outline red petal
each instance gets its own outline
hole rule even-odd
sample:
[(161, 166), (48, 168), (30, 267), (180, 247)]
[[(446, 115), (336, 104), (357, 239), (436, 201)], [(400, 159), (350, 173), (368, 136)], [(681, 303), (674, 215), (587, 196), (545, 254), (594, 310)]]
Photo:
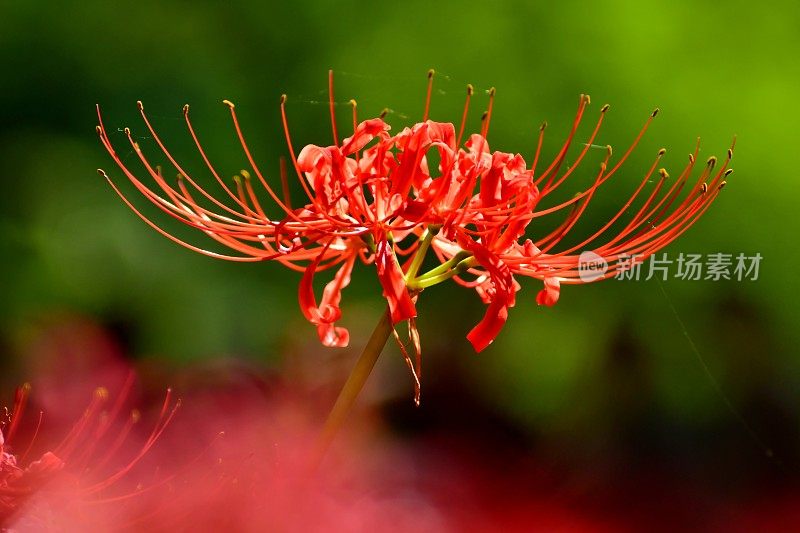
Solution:
[(308, 265), (304, 273), (299, 286), (298, 297), (301, 309), (305, 317), (313, 324), (318, 326), (318, 334), (321, 341), (325, 346), (338, 347), (348, 346), (349, 340), (349, 333), (345, 328), (335, 327), (334, 323), (341, 317), (341, 311), (339, 307), (342, 289), (350, 283), (352, 269), (357, 255), (353, 253), (347, 258), (334, 277), (324, 288), (322, 300), (318, 306), (313, 289), (313, 279), (317, 268), (324, 254), (320, 253), (313, 263)]
[(477, 243), (469, 239), (460, 239), (459, 244), (466, 250), (470, 251), (481, 265), (486, 269), (491, 281), (491, 291), (487, 291), (484, 286), (482, 297), (489, 305), (483, 319), (468, 333), (467, 338), (478, 353), (491, 344), (503, 327), (508, 317), (508, 308), (515, 305), (515, 293), (519, 286), (515, 281), (509, 268), (494, 254), (489, 251), (483, 244)]
[(361, 149), (374, 138), (390, 128), (382, 119), (369, 119), (357, 125), (354, 135), (344, 140), (341, 149), (344, 156), (349, 155)]
[(421, 201), (408, 201), (400, 215), (403, 219), (415, 222), (419, 222), (422, 221), (422, 217), (430, 212), (428, 203)]
[(385, 237), (378, 241), (376, 253), (376, 264), (379, 280), (383, 288), (383, 295), (387, 299), (393, 324), (416, 317), (417, 313), (414, 303), (407, 289), (403, 274), (396, 260), (390, 245)]
[(504, 299), (498, 298), (491, 302), (483, 318), (468, 334), (467, 338), (472, 344), (476, 352), (480, 352), (492, 343), (499, 333), (507, 320), (508, 314), (508, 307)]
[(452, 150), (456, 149), (455, 140), (456, 142), (455, 133), (455, 129), (453, 123), (445, 123), (430, 121), (427, 122), (429, 129), (429, 134), (431, 142), (440, 142)]
[(336, 327), (331, 323), (319, 325), (317, 328), (319, 337), (322, 344), (329, 347), (347, 347), (349, 344), (349, 332), (346, 328)]
[(420, 152), (424, 151), (430, 143), (427, 123), (422, 123), (414, 126), (410, 134), (405, 141), (404, 145), (399, 142), (396, 144), (401, 150), (398, 156), (399, 164), (398, 168), (393, 172), (391, 193), (399, 193), (403, 198), (407, 196), (416, 176), (420, 169), (421, 157)]
[(318, 168), (330, 163), (330, 154), (329, 150), (315, 145), (306, 145), (300, 152), (297, 157), (298, 169), (303, 172), (311, 172)]
[(308, 321), (313, 323), (317, 323), (319, 314), (315, 296), (313, 290), (313, 278), (323, 254), (321, 252), (316, 260), (309, 264), (306, 268), (300, 282), (298, 290), (298, 301), (302, 312)]
[(545, 278), (544, 283), (544, 287), (537, 295), (536, 300), (538, 305), (552, 306), (556, 304), (559, 298), (560, 292), (560, 282), (554, 278)]
[(490, 152), (488, 142), (485, 138), (478, 134), (471, 134), (469, 138), (465, 144), (468, 149), (470, 154), (475, 155), (479, 155), (479, 149), (481, 154), (487, 154)]

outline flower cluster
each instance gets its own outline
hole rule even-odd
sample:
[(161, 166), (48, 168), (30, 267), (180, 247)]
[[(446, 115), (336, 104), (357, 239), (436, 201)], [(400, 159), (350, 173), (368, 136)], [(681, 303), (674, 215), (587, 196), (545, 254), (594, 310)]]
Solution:
[[(99, 504), (125, 501), (152, 488), (139, 485), (134, 488), (121, 488), (121, 482), (144, 458), (159, 439), (175, 414), (180, 402), (173, 402), (171, 392), (167, 392), (158, 421), (143, 444), (130, 450), (127, 441), (134, 426), (140, 419), (140, 413), (134, 409), (126, 419), (122, 416), (124, 401), (133, 383), (132, 373), (117, 399), (109, 405), (109, 391), (98, 387), (84, 412), (64, 438), (56, 445), (38, 442), (44, 413), (40, 413), (36, 424), (26, 442), (17, 442), (31, 388), (28, 384), (17, 389), (11, 411), (5, 408), (0, 424), (0, 528), (4, 531), (8, 524), (21, 520), (26, 521), (26, 526), (38, 530), (46, 527), (47, 513), (59, 513), (58, 523), (80, 522), (88, 508), (92, 509), (90, 515), (97, 517)], [(23, 510), (35, 497), (47, 502), (47, 511)], [(43, 446), (47, 450), (31, 460), (32, 452)], [(121, 459), (128, 450), (131, 456)]]
[[(710, 158), (695, 181), (690, 179), (697, 161), (697, 148), (678, 178), (668, 185), (668, 173), (657, 165), (665, 152), (662, 148), (631, 195), (605, 225), (573, 245), (572, 231), (601, 186), (617, 174), (659, 110), (654, 111), (626, 151), (615, 162), (609, 145), (590, 185), (571, 198), (544, 206), (546, 200), (575, 173), (592, 147), (609, 106), (602, 107), (593, 130), (570, 165), (565, 160), (591, 99), (582, 94), (570, 133), (550, 164), (539, 166), (545, 126), (540, 128), (536, 152), (530, 165), (521, 155), (491, 150), (487, 138), (495, 90), (491, 88), (480, 131), (465, 137), (465, 124), (473, 89), (469, 85), (461, 125), (428, 120), (433, 74), (431, 70), (423, 120), (393, 135), (383, 117), (358, 122), (353, 100), (353, 134), (340, 142), (335, 117), (332, 75), (329, 80), (333, 145), (325, 146), (308, 145), (296, 154), (287, 127), (285, 94), (281, 99), (281, 113), (292, 166), (305, 195), (299, 207), (292, 204), (284, 165), (280, 192), (264, 177), (244, 139), (234, 105), (227, 100), (235, 131), (256, 179), (246, 170), (234, 179), (234, 187), (225, 182), (206, 155), (184, 108), (185, 122), (201, 156), (228, 201), (223, 202), (191, 177), (168, 151), (144, 113), (141, 101), (138, 108), (152, 137), (178, 172), (178, 182), (169, 183), (159, 168), (149, 162), (127, 128), (126, 137), (158, 191), (130, 171), (110, 141), (101, 119), (97, 129), (103, 145), (134, 186), (159, 209), (235, 252), (228, 256), (190, 244), (167, 232), (137, 209), (105, 172), (100, 171), (126, 203), (152, 227), (177, 243), (206, 255), (236, 261), (275, 260), (302, 273), (298, 297), (303, 314), (317, 328), (321, 342), (328, 346), (347, 346), (349, 331), (339, 326), (341, 291), (349, 284), (356, 261), (374, 266), (394, 324), (408, 320), (418, 349), (414, 322), (418, 292), (448, 279), (475, 290), (487, 306), (485, 316), (467, 335), (477, 352), (483, 350), (496, 338), (515, 302), (519, 275), (539, 279), (544, 286), (535, 298), (540, 305), (555, 305), (562, 284), (584, 283), (579, 274), (579, 252), (589, 250), (604, 258), (610, 267), (598, 280), (616, 276), (620, 259), (634, 255), (645, 259), (680, 236), (710, 207), (724, 185), (732, 152), (717, 170), (715, 158)], [(563, 221), (545, 235), (528, 236), (529, 225), (538, 218), (564, 212)], [(267, 216), (255, 187), (257, 180), (281, 213), (276, 217)], [(312, 287), (315, 276), (328, 269), (337, 269), (318, 300)], [(623, 222), (622, 217), (635, 209), (635, 214)]]

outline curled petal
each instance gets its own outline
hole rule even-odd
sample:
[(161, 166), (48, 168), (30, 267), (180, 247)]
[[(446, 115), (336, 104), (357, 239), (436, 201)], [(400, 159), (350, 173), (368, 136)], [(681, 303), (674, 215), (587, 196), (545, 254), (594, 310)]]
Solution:
[(298, 157), (298, 169), (304, 173), (307, 180), (318, 197), (326, 203), (326, 207), (333, 202), (331, 197), (332, 175), (332, 163), (333, 157), (331, 149), (321, 147), (313, 145), (308, 145), (302, 149)]
[(500, 152), (496, 152), (493, 156), (492, 161), (492, 165), (488, 172), (483, 176), (479, 194), (482, 204), (486, 206), (494, 205), (502, 199), (504, 162), (509, 156)]
[(465, 144), (470, 154), (475, 156), (479, 154), (487, 154), (490, 152), (488, 143), (484, 137), (478, 134), (471, 134), (469, 138)]
[(329, 150), (315, 145), (307, 145), (299, 152), (297, 160), (299, 169), (303, 172), (310, 172), (330, 164), (330, 160), (331, 158)]
[(431, 142), (440, 143), (452, 150), (456, 149), (455, 129), (453, 123), (444, 123), (431, 121), (427, 121), (429, 128), (429, 133)]
[(413, 185), (421, 185), (425, 175), (421, 168), (422, 157), (430, 143), (430, 138), (428, 134), (429, 123), (419, 123), (410, 130), (407, 129), (395, 138), (397, 147), (401, 152), (402, 156), (398, 158), (399, 164), (393, 176), (391, 192), (400, 194), (405, 197)]
[(325, 324), (321, 324), (317, 326), (318, 334), (320, 340), (323, 345), (329, 347), (348, 347), (350, 338), (349, 331), (345, 328), (341, 327), (337, 327), (332, 323)]
[(467, 338), (473, 346), (476, 352), (480, 352), (490, 345), (498, 335), (507, 320), (508, 314), (508, 304), (502, 299), (498, 298), (490, 303), (482, 320), (468, 333)]
[(484, 245), (463, 238), (460, 242), (462, 248), (470, 251), (482, 266), (486, 269), (490, 279), (490, 285), (482, 284), (478, 291), (484, 301), (489, 304), (483, 319), (466, 336), (478, 353), (493, 342), (506, 322), (509, 308), (515, 306), (515, 294), (519, 287), (507, 265), (502, 262), (497, 255), (490, 252)]
[(318, 306), (313, 291), (313, 279), (320, 262), (324, 254), (320, 254), (315, 261), (308, 265), (301, 280), (298, 295), (301, 310), (306, 318), (317, 327), (319, 338), (323, 345), (331, 347), (346, 347), (349, 343), (349, 333), (347, 329), (335, 326), (334, 323), (341, 318), (341, 310), (339, 306), (342, 289), (350, 283), (352, 269), (357, 255), (353, 253), (347, 258), (334, 277), (325, 287), (321, 301)]
[(376, 258), (376, 264), (379, 280), (383, 288), (383, 295), (387, 299), (393, 324), (416, 317), (417, 313), (414, 303), (407, 289), (404, 277), (389, 243), (385, 237), (377, 243)]
[(558, 279), (553, 277), (544, 279), (544, 287), (537, 295), (536, 300), (538, 305), (552, 306), (556, 304), (559, 298), (560, 292), (560, 283)]
[(341, 149), (343, 155), (349, 155), (361, 149), (373, 139), (382, 133), (389, 130), (390, 126), (380, 119), (376, 118), (361, 122), (356, 128), (354, 135), (344, 140)]

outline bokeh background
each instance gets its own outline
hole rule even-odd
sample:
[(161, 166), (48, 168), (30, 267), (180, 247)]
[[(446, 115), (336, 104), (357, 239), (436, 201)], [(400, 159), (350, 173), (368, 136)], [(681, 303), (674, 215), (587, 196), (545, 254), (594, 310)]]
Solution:
[[(373, 271), (361, 266), (345, 294), (343, 324), (352, 330), (350, 349), (323, 349), (295, 303), (299, 276), (274, 264), (229, 264), (184, 251), (149, 229), (122, 204), (94, 169), (101, 167), (122, 178), (96, 139), (94, 104), (101, 104), (112, 139), (127, 159), (122, 128), (128, 125), (151, 160), (167, 165), (139, 118), (135, 102), (142, 99), (161, 136), (202, 182), (209, 182), (183, 125), (181, 107), (191, 102), (194, 125), (219, 167), (231, 176), (245, 165), (221, 99), (234, 100), (255, 157), (276, 181), (279, 157), (286, 155), (277, 106), (279, 94), (287, 93), (294, 144), (330, 143), (326, 101), (327, 69), (334, 68), (340, 128), (348, 123), (348, 99), (357, 98), (362, 118), (390, 108), (388, 120), (396, 131), (421, 117), (428, 67), (437, 71), (431, 118), (458, 122), (467, 82), (477, 87), (470, 126), (476, 127), (490, 86), (498, 87), (489, 141), (494, 148), (532, 157), (539, 123), (550, 122), (545, 152), (552, 155), (568, 130), (580, 92), (592, 95), (591, 117), (607, 101), (612, 107), (597, 144), (612, 144), (620, 154), (655, 105), (662, 111), (624, 172), (587, 215), (588, 227), (601, 225), (637, 183), (658, 148), (666, 146), (665, 167), (676, 176), (700, 136), (702, 158), (725, 154), (734, 133), (739, 137), (729, 186), (711, 211), (667, 252), (674, 258), (681, 252), (763, 255), (758, 281), (614, 281), (565, 289), (556, 308), (536, 307), (537, 282), (527, 282), (499, 340), (477, 357), (464, 337), (484, 311), (477, 296), (456, 286), (439, 286), (422, 296), (419, 319), (424, 351), (422, 407), (413, 407), (411, 381), (395, 346), (387, 347), (356, 413), (379, 420), (382, 444), (413, 451), (421, 471), (467, 479), (489, 479), (486, 493), (501, 521), (518, 512), (520, 523), (590, 528), (611, 517), (633, 527), (677, 525), (711, 529), (750, 524), (778, 529), (798, 524), (800, 445), (800, 317), (798, 262), (797, 96), (800, 85), (800, 11), (793, 2), (512, 2), (270, 2), (142, 1), (122, 5), (90, 0), (72, 4), (4, 1), (0, 18), (0, 344), (0, 380), (8, 398), (13, 384), (36, 379), (46, 361), (69, 360), (67, 367), (89, 367), (98, 343), (130, 359), (153, 388), (200, 368), (235, 367), (255, 379), (301, 391), (311, 405), (330, 403), (383, 305)], [(591, 179), (588, 164), (573, 187)]]

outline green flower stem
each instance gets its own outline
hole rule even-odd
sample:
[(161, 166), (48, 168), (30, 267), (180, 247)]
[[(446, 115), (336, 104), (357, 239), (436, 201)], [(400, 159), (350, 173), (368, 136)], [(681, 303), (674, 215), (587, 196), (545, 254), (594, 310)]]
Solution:
[[(345, 421), (374, 367), (393, 330), (390, 313), (388, 308), (382, 315), (338, 396), (318, 439), (311, 467), (316, 470)], [(421, 243), (406, 274), (407, 286), (410, 291), (418, 291), (451, 278), (478, 264), (475, 258), (467, 252), (460, 252), (446, 262), (419, 277), (416, 275), (439, 228), (434, 226), (428, 228), (421, 238)]]
[(429, 273), (422, 277), (413, 280), (407, 283), (409, 289), (418, 291), (445, 281), (450, 279), (455, 276), (461, 274), (470, 268), (478, 265), (477, 261), (472, 255), (457, 263), (455, 267), (442, 273), (433, 275)]
[(417, 278), (417, 280), (421, 280), (442, 274), (457, 266), (462, 260), (472, 257), (470, 253), (462, 250), (460, 251), (447, 261), (434, 268)]
[(426, 256), (433, 239), (440, 229), (440, 226), (430, 225), (425, 231), (421, 238), (421, 242), (405, 275), (406, 280), (414, 280)]
[(312, 466), (314, 470), (320, 464), (332, 442), (345, 421), (393, 330), (388, 308), (382, 315), (380, 320), (373, 331), (365, 347), (347, 379), (332, 409), (329, 414), (321, 434), (318, 440)]

